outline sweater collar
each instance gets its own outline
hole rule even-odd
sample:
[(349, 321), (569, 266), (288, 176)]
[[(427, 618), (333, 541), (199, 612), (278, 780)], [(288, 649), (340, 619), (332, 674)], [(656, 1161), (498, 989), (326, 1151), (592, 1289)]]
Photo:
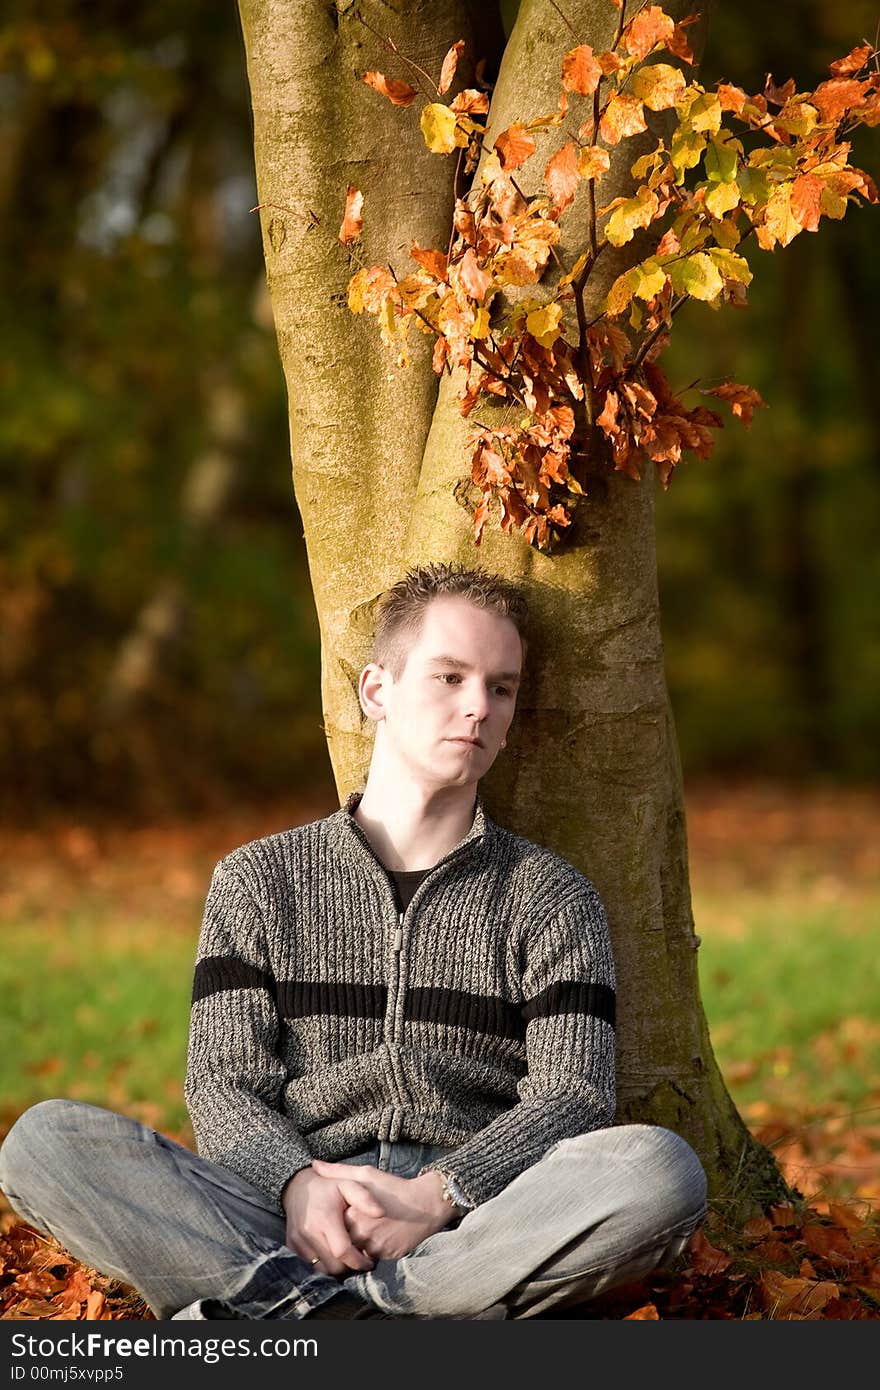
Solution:
[[(381, 864), (366, 835), (355, 819), (353, 813), (363, 796), (363, 790), (356, 790), (351, 792), (338, 812), (331, 814), (325, 822), (332, 842), (342, 851), (366, 850), (374, 862)], [(438, 867), (451, 857), (473, 847), (489, 841), (493, 826), (477, 793), (473, 823), (467, 833), (432, 869)]]

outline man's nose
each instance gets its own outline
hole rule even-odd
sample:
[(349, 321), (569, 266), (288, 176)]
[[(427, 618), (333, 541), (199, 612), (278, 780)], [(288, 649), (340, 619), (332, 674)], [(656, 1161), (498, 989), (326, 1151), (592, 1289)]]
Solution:
[(478, 720), (483, 720), (488, 716), (490, 709), (489, 693), (484, 684), (480, 682), (479, 686), (471, 686), (467, 687), (465, 704), (466, 708), (466, 717)]

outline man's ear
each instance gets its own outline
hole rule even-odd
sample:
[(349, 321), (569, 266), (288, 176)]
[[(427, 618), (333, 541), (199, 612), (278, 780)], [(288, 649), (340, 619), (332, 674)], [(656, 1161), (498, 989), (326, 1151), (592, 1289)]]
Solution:
[(379, 663), (371, 662), (364, 667), (359, 677), (358, 694), (361, 708), (366, 717), (378, 723), (385, 719), (385, 700), (393, 678), (388, 670)]

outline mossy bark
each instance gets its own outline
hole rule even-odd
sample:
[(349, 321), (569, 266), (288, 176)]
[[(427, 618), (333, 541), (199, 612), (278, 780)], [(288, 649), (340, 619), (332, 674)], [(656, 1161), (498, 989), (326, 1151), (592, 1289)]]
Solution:
[[(358, 80), (368, 67), (413, 79), (344, 0), (300, 6), (289, 0), (240, 0), (254, 115), (258, 188), (262, 213), (267, 274), (288, 388), (294, 485), (303, 523), (322, 640), (325, 729), (340, 797), (364, 781), (372, 740), (356, 698), (356, 677), (368, 654), (375, 600), (410, 564), (441, 559), (480, 564), (524, 583), (535, 619), (528, 670), (508, 748), (483, 784), (487, 805), (501, 823), (562, 853), (591, 877), (608, 907), (619, 977), (619, 1117), (665, 1124), (689, 1138), (705, 1164), (714, 1201), (734, 1218), (786, 1190), (770, 1154), (749, 1135), (726, 1090), (713, 1055), (699, 994), (680, 763), (664, 674), (654, 539), (654, 479), (636, 483), (593, 460), (581, 474), (587, 493), (563, 546), (543, 555), (489, 523), (479, 552), (473, 545), (465, 440), (469, 427), (457, 411), (457, 380), (445, 377), (439, 389), (430, 367), (430, 341), (414, 341), (412, 366), (400, 369), (380, 345), (374, 322), (351, 316), (344, 302), (351, 258), (336, 239), (348, 182), (365, 191), (362, 260), (406, 267), (409, 244), (445, 247), (449, 233), (453, 164), (426, 153), (414, 110), (399, 112)], [(566, 0), (564, 20), (550, 0), (524, 0), (504, 54), (489, 120), (490, 131), (556, 107), (561, 55), (578, 40), (607, 48), (618, 18), (608, 0)], [(467, 3), (365, 0), (358, 12), (416, 63), (435, 75), (450, 43), (471, 36)], [(569, 264), (584, 244), (587, 212), (583, 191), (565, 220), (562, 259)], [(597, 307), (614, 275), (643, 250), (635, 245), (601, 261), (591, 300)], [(600, 187), (603, 204), (626, 188), (633, 146), (625, 143)], [(535, 186), (547, 161), (541, 149), (522, 173)], [(691, 7), (676, 0), (665, 8), (680, 19)]]

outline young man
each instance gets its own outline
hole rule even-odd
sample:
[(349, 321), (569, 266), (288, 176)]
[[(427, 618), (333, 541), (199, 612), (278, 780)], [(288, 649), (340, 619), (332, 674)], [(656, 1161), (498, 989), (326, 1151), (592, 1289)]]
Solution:
[(705, 1215), (706, 1184), (698, 1158), (679, 1135), (652, 1125), (613, 1126), (615, 979), (605, 914), (593, 885), (568, 862), (491, 822), (477, 788), (503, 747), (514, 713), (524, 654), (525, 603), (516, 588), (483, 573), (435, 564), (410, 573), (383, 598), (372, 659), (359, 676), (359, 702), (377, 732), (365, 789), (324, 819), (247, 844), (218, 863), (208, 897), (197, 956), (185, 1091), (199, 1156), (136, 1121), (83, 1103), (58, 1100), (35, 1106), (17, 1121), (0, 1152), (0, 1183), (17, 1210), (88, 1263), (137, 1287), (159, 1318), (526, 1317), (630, 1281), (675, 1258)]

